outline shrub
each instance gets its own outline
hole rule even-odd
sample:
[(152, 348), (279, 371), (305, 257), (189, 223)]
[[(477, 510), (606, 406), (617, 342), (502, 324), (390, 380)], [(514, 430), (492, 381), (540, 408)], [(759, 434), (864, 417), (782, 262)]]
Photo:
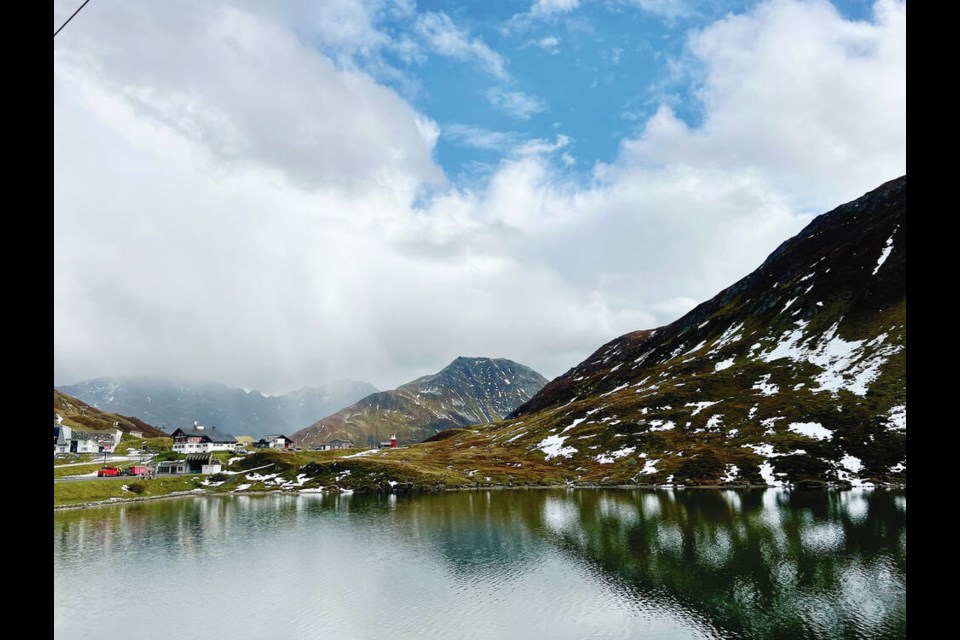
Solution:
[(135, 482), (128, 485), (127, 486), (128, 491), (138, 495), (143, 493), (145, 489), (144, 485), (138, 482)]

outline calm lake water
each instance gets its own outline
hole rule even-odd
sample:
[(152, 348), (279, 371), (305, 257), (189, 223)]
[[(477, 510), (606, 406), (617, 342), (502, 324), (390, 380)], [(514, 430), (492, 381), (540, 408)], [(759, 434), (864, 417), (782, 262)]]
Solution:
[(56, 638), (218, 639), (457, 639), (892, 638), (905, 637), (906, 496), (899, 491), (734, 491), (523, 490), (450, 493), (419, 496), (369, 496), (281, 495), (190, 498), (54, 513), (54, 625)]

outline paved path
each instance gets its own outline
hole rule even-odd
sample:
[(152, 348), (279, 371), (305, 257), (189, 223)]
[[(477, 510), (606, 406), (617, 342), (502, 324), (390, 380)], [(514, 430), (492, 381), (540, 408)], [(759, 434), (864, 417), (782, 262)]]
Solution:
[[(84, 462), (71, 463), (59, 465), (54, 465), (54, 469), (61, 468), (89, 465), (92, 464), (103, 463), (103, 457), (100, 457)], [(112, 462), (137, 461), (141, 460), (141, 456), (137, 455), (132, 456), (112, 456), (107, 458), (106, 462), (108, 467)], [(143, 456), (144, 463), (148, 462), (153, 456), (153, 454)]]

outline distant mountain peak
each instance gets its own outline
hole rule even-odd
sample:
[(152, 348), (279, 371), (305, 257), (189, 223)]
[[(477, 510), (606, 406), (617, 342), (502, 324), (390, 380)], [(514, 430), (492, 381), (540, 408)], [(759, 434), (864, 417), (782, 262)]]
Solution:
[(458, 356), (439, 372), (418, 378), (393, 390), (375, 393), (297, 432), (293, 437), (303, 446), (313, 446), (325, 443), (334, 438), (351, 438), (358, 444), (374, 445), (395, 432), (402, 443), (416, 442), (428, 438), (445, 429), (485, 423), (500, 419), (531, 397), (547, 382), (540, 374), (525, 366), (507, 359)]

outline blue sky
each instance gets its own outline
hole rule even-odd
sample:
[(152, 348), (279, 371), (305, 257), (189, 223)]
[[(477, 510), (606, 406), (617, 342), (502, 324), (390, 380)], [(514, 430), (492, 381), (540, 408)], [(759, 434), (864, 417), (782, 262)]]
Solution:
[[(374, 14), (375, 26), (396, 40), (419, 38), (414, 56), (406, 49), (383, 47), (374, 65), (361, 54), (350, 59), (348, 65), (358, 65), (395, 90), (439, 124), (442, 132), (436, 147), (436, 159), (450, 178), (465, 183), (482, 180), (510, 148), (530, 139), (554, 140), (558, 134), (568, 138), (562, 167), (573, 175), (589, 173), (595, 162), (613, 162), (622, 140), (636, 134), (660, 104), (670, 104), (679, 118), (694, 128), (702, 122), (703, 106), (696, 93), (700, 70), (685, 50), (687, 33), (704, 27), (726, 16), (749, 13), (759, 2), (658, 0), (560, 0), (542, 3), (527, 0), (491, 2), (426, 1), (392, 12), (389, 6)], [(439, 53), (426, 42), (424, 23), (432, 16), (434, 24), (501, 59), (502, 71), (478, 53)], [(839, 14), (850, 21), (870, 21), (873, 3), (861, 0), (832, 3)], [(318, 49), (336, 57), (339, 49), (317, 40)], [(383, 62), (391, 67), (390, 73), (377, 72)]]
[[(405, 0), (168, 0), (162, 3), (98, 0), (89, 4), (54, 40), (54, 378), (60, 385), (100, 376), (147, 374), (209, 379), (273, 394), (337, 378), (361, 379), (386, 389), (440, 369), (458, 356), (506, 357), (554, 378), (623, 332), (665, 325), (757, 267), (771, 251), (819, 214), (906, 172), (906, 7), (904, 1), (769, 0), (737, 3), (687, 0), (521, 0), (460, 3)], [(55, 29), (77, 6), (72, 0), (54, 2)]]

